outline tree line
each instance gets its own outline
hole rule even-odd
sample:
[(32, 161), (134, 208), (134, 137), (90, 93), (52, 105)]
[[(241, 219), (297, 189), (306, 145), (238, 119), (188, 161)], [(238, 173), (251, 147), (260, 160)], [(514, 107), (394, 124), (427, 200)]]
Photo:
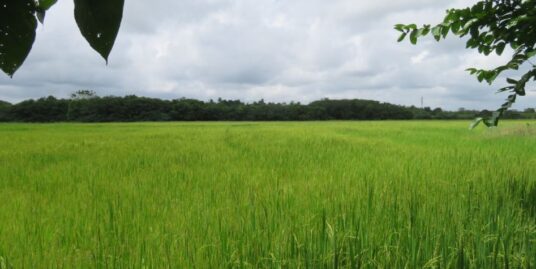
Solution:
[[(369, 100), (352, 99), (342, 100), (323, 99), (306, 104), (302, 104), (298, 102), (282, 103), (266, 102), (262, 100), (251, 103), (246, 103), (239, 100), (226, 100), (222, 99), (206, 101), (185, 98), (170, 100), (142, 97), (132, 95), (120, 97), (113, 96), (99, 97), (90, 91), (80, 91), (72, 95), (70, 99), (61, 99), (51, 96), (23, 101), (16, 104), (0, 101), (0, 122), (124, 122), (147, 121), (298, 121), (321, 120), (398, 120), (421, 119), (471, 119), (490, 116), (492, 112), (485, 110), (481, 111), (460, 109), (456, 111), (446, 111), (439, 108), (432, 109), (428, 107), (420, 108), (413, 106), (409, 107)], [(505, 114), (505, 118), (514, 119), (536, 119), (536, 113), (534, 109), (527, 109), (523, 111), (509, 111)]]

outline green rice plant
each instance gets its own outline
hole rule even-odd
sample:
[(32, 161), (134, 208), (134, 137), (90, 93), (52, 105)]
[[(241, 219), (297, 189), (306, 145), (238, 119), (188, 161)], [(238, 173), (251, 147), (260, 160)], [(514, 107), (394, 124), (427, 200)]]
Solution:
[(508, 131), (526, 128), (526, 122), (506, 121), (500, 130), (467, 130), (465, 121), (384, 121), (378, 122), (165, 123), (79, 124), (0, 124), (0, 269), (9, 268), (534, 268), (536, 264), (536, 138), (529, 132)]

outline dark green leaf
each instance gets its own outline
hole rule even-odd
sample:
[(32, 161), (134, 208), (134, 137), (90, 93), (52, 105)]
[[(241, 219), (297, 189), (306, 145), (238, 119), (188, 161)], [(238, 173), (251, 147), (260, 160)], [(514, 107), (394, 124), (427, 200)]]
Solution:
[(37, 22), (35, 16), (35, 2), (32, 0), (18, 0), (14, 1), (10, 1), (0, 8), (0, 68), (11, 77), (22, 64), (28, 55), (33, 45), (35, 38), (35, 30), (37, 26)]
[(471, 12), (474, 13), (478, 13), (482, 12), (484, 7), (484, 3), (482, 2), (478, 2), (478, 3), (474, 5), (471, 9)]
[(42, 10), (42, 11), (46, 11), (47, 10), (57, 2), (57, 0), (39, 0), (38, 4), (38, 8)]
[(400, 42), (404, 40), (407, 35), (407, 33), (402, 33), (398, 39), (397, 41)]
[(444, 39), (447, 36), (450, 29), (450, 27), (445, 25), (444, 24), (441, 30), (441, 34)]
[(466, 48), (474, 48), (478, 46), (478, 42), (477, 40), (473, 38), (469, 38), (466, 44)]
[(498, 126), (499, 118), (501, 117), (502, 113), (502, 111), (498, 110), (500, 111), (493, 112), (491, 119), (488, 121), (487, 121), (489, 125), (487, 126), (490, 127), (494, 127)]
[(455, 17), (455, 12), (448, 10), (447, 9), (447, 14), (444, 19), (443, 22), (445, 23), (449, 23), (456, 20)]
[(485, 76), (486, 75), (482, 72), (478, 74), (477, 78), (479, 82), (482, 82), (484, 80)]
[(507, 86), (509, 87), (504, 87), (498, 90), (497, 93), (508, 91), (510, 91), (514, 89), (514, 87), (512, 86)]
[(474, 26), (470, 28), (470, 33), (473, 38), (479, 38), (480, 32), (478, 26)]
[(422, 28), (419, 34), (421, 36), (426, 36), (430, 31), (430, 27), (428, 26), (423, 28)]
[(509, 69), (518, 70), (519, 68), (519, 64), (515, 63), (508, 63), (507, 66)]
[(451, 30), (454, 34), (458, 34), (460, 30), (461, 26), (461, 21), (456, 21), (454, 22), (453, 22), (451, 26)]
[(517, 84), (518, 82), (518, 81), (511, 78), (507, 78), (507, 82), (511, 84)]
[(517, 94), (521, 96), (525, 96), (526, 95), (525, 88), (524, 90), (525, 85), (524, 83), (521, 83), (517, 84), (514, 90), (516, 93)]
[(503, 42), (499, 43), (496, 47), (496, 53), (499, 55), (501, 55), (503, 52), (505, 48), (506, 44), (505, 42)]
[(94, 49), (107, 61), (114, 44), (121, 23), (124, 3), (124, 0), (74, 0), (75, 4), (75, 19), (82, 34), (91, 46)]
[(496, 38), (492, 35), (494, 34), (487, 34), (486, 36), (485, 34), (484, 41), (487, 45), (488, 45), (492, 44), (495, 39)]
[(484, 54), (487, 56), (492, 52), (491, 48), (487, 46), (483, 46), (482, 51), (483, 49)]
[(495, 79), (496, 79), (499, 74), (499, 72), (493, 71), (489, 71), (486, 76), (486, 81), (491, 85)]
[(520, 46), (517, 42), (513, 41), (509, 43), (511, 44), (510, 45), (512, 49), (516, 50), (520, 48)]
[(416, 43), (417, 45), (417, 42), (418, 30), (413, 30), (410, 34), (410, 42), (415, 45)]
[(527, 56), (523, 54), (516, 54), (513, 58), (514, 61), (518, 61), (518, 63), (520, 63), (528, 58), (527, 57)]

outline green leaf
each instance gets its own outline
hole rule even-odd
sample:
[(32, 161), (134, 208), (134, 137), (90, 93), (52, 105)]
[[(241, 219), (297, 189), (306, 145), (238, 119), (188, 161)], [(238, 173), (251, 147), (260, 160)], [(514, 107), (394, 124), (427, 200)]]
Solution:
[(413, 30), (410, 35), (410, 41), (413, 45), (417, 44), (417, 40), (418, 30)]
[(478, 21), (479, 20), (475, 18), (470, 20), (464, 25), (463, 30), (464, 31), (468, 31), (474, 23)]
[(478, 74), (477, 78), (479, 82), (482, 82), (484, 80), (485, 76), (486, 75), (482, 72)]
[(427, 26), (423, 28), (422, 28), (419, 33), (420, 36), (425, 36), (430, 32), (430, 28), (431, 27)]
[(484, 7), (484, 3), (482, 2), (478, 2), (478, 3), (474, 5), (471, 9), (471, 12), (474, 13), (479, 13), (483, 11)]
[(410, 25), (406, 25), (405, 28), (407, 30), (415, 30), (417, 29), (417, 25), (415, 24), (408, 24)]
[(478, 26), (474, 26), (470, 28), (470, 32), (471, 36), (475, 38), (479, 38), (480, 32)]
[(455, 15), (457, 14), (451, 10), (447, 10), (447, 14), (444, 19), (443, 22), (445, 23), (449, 23), (456, 20)]
[(497, 93), (508, 91), (514, 90), (515, 87), (511, 86), (506, 86), (508, 87), (504, 87), (498, 90)]
[(499, 73), (500, 72), (494, 71), (489, 71), (486, 76), (486, 80), (490, 86), (497, 77), (498, 77)]
[(467, 41), (467, 43), (465, 47), (466, 48), (474, 48), (478, 47), (478, 40), (477, 40), (473, 38), (469, 38)]
[(451, 30), (454, 34), (458, 34), (460, 30), (461, 26), (461, 21), (456, 21), (454, 22), (453, 22), (451, 26)]
[(407, 35), (407, 33), (402, 33), (398, 39), (397, 41), (400, 42), (404, 40)]
[(513, 94), (507, 97), (509, 98), (507, 99), (510, 103), (514, 104), (512, 103), (516, 102), (517, 96), (516, 94)]
[(403, 24), (397, 24), (394, 26), (394, 30), (395, 29), (401, 32), (404, 32), (405, 25)]
[(507, 78), (507, 82), (510, 84), (514, 84), (514, 85), (518, 83), (518, 81), (511, 78)]
[(44, 11), (46, 11), (47, 10), (57, 2), (57, 0), (39, 0), (38, 4), (38, 8)]
[(89, 44), (94, 49), (108, 62), (108, 57), (112, 49), (120, 27), (123, 12), (124, 0), (74, 0), (75, 6), (75, 19), (82, 34)]
[(432, 34), (436, 40), (436, 41), (440, 41), (441, 37), (441, 32), (442, 32), (441, 28), (443, 27), (440, 26), (437, 26), (433, 27), (431, 31), (432, 33)]
[(443, 38), (447, 38), (445, 37), (447, 36), (450, 29), (450, 27), (445, 25), (442, 27), (441, 34)]
[(519, 68), (519, 64), (515, 63), (511, 63), (513, 62), (509, 63), (506, 65), (509, 69), (518, 70)]
[(490, 47), (487, 46), (483, 46), (482, 49), (485, 55), (488, 56), (490, 54), (491, 54), (492, 51)]
[(473, 68), (469, 68), (465, 70), (469, 72), (470, 72), (471, 75), (475, 74), (477, 71), (477, 69)]
[(37, 26), (37, 22), (35, 16), (35, 2), (32, 0), (17, 0), (15, 1), (10, 1), (0, 8), (0, 68), (7, 74), (12, 77), (13, 75), (22, 64), (27, 57), (33, 45), (35, 38), (35, 31)]
[(536, 49), (531, 51), (530, 51), (526, 53), (527, 58), (531, 58), (535, 56), (536, 56)]
[(502, 55), (503, 52), (506, 46), (506, 43), (504, 42), (499, 43), (496, 47), (496, 51), (497, 55)]
[(484, 38), (484, 42), (488, 45), (491, 45), (495, 39), (495, 36), (492, 34), (486, 34)]
[(500, 110), (498, 111), (493, 112), (491, 119), (488, 122), (488, 127), (497, 127), (498, 125), (499, 120), (502, 115), (502, 113)]

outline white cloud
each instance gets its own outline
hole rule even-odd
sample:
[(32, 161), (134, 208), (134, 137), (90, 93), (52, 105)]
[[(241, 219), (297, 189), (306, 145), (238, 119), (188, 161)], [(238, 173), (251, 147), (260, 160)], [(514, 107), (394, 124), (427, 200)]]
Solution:
[(414, 64), (418, 64), (422, 62), (423, 62), (424, 59), (429, 55), (429, 51), (425, 50), (423, 51), (417, 55), (411, 58), (411, 62)]
[[(414, 47), (407, 42), (396, 43), (398, 33), (392, 28), (395, 23), (438, 23), (446, 8), (468, 6), (475, 2), (467, 0), (452, 1), (442, 0), (359, 1), (351, 0), (294, 0), (290, 1), (272, 0), (157, 0), (149, 2), (140, 0), (127, 0), (122, 27), (108, 65), (85, 42), (74, 25), (72, 1), (60, 1), (49, 13), (44, 27), (40, 27), (33, 50), (26, 62), (13, 79), (0, 75), (0, 99), (14, 102), (49, 95), (65, 97), (72, 91), (83, 88), (96, 90), (100, 95), (133, 94), (164, 98), (177, 98), (184, 97), (206, 99), (221, 97), (251, 101), (263, 98), (268, 101), (297, 101), (306, 102), (325, 97), (336, 98), (366, 98), (406, 105), (419, 105), (421, 96), (425, 98), (426, 105), (454, 109), (459, 107), (495, 109), (505, 97), (494, 93), (494, 88), (479, 83), (463, 70), (472, 66), (489, 67), (502, 63), (506, 57), (484, 57), (465, 49), (464, 41), (452, 38), (439, 43), (427, 38)], [(519, 107), (533, 104), (536, 98), (532, 93), (520, 103)]]

